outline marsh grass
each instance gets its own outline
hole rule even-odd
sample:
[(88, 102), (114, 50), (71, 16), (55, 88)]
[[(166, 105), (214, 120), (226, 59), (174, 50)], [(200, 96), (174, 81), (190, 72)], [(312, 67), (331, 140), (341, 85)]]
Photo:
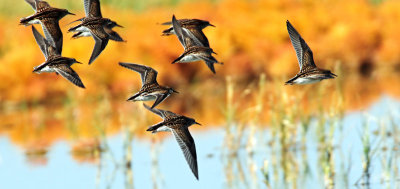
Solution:
[[(369, 186), (376, 183), (376, 179), (371, 180), (372, 174), (374, 178), (381, 177), (380, 183), (391, 187), (398, 184), (398, 147), (399, 137), (393, 133), (398, 133), (398, 115), (389, 115), (383, 118), (371, 115), (366, 116), (362, 118), (363, 122), (359, 123), (360, 127), (351, 125), (344, 125), (343, 120), (346, 114), (345, 99), (343, 92), (343, 78), (338, 78), (331, 82), (322, 82), (317, 86), (305, 86), (303, 90), (295, 94), (283, 86), (281, 81), (265, 82), (265, 76), (261, 75), (257, 85), (250, 84), (244, 90), (237, 87), (232, 77), (226, 77), (226, 109), (224, 110), (226, 119), (224, 145), (229, 160), (225, 167), (228, 181), (242, 177), (241, 168), (232, 162), (240, 162), (241, 157), (240, 152), (244, 147), (248, 153), (246, 157), (250, 163), (253, 159), (253, 154), (261, 150), (274, 154), (264, 161), (263, 166), (256, 168), (263, 175), (265, 185), (269, 188), (278, 188), (284, 186), (290, 188), (300, 188), (306, 181), (308, 177), (315, 177), (319, 179), (324, 187), (329, 188), (357, 186)], [(350, 140), (357, 140), (357, 136), (347, 134), (349, 129), (358, 130), (361, 149), (361, 156), (354, 155), (353, 149), (357, 147), (357, 142), (348, 146), (343, 141)], [(352, 172), (359, 168), (354, 164), (355, 158), (362, 162), (360, 179), (354, 179)], [(318, 158), (316, 162), (309, 162), (310, 150), (316, 152)], [(339, 62), (333, 71), (339, 75), (343, 74), (341, 65)], [(262, 122), (259, 118), (268, 115), (268, 122)], [(263, 134), (259, 131), (267, 125), (267, 134)], [(330, 98), (331, 102), (329, 106), (325, 104), (326, 98)], [(304, 110), (304, 104), (299, 102), (308, 102), (308, 108)], [(275, 90), (265, 92), (267, 87), (271, 87)], [(374, 125), (375, 131), (371, 130), (370, 124)], [(247, 98), (248, 92), (252, 94), (251, 98)], [(234, 171), (239, 171), (235, 177)], [(379, 162), (381, 168), (376, 167)], [(253, 168), (258, 166), (247, 165)], [(253, 101), (246, 103), (241, 101)]]

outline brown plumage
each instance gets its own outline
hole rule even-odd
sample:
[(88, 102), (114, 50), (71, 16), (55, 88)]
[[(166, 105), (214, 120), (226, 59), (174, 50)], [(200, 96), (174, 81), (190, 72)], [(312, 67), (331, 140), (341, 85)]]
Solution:
[(223, 64), (219, 62), (212, 56), (212, 53), (216, 54), (215, 53), (212, 49), (208, 47), (204, 47), (200, 41), (196, 38), (189, 34), (190, 33), (188, 30), (184, 30), (176, 19), (174, 15), (173, 14), (172, 23), (173, 27), (176, 34), (179, 40), (184, 48), (184, 52), (176, 59), (171, 63), (184, 63), (197, 61), (202, 60), (204, 60), (206, 64), (215, 75), (215, 71), (214, 64), (216, 63)]
[(33, 72), (39, 74), (43, 72), (54, 72), (60, 75), (68, 80), (77, 86), (83, 88), (85, 88), (79, 76), (70, 66), (75, 63), (80, 63), (76, 59), (72, 58), (63, 57), (58, 53), (54, 47), (50, 45), (48, 41), (38, 32), (34, 26), (32, 26), (32, 31), (36, 41), (45, 57), (46, 61), (40, 65), (34, 68)]
[(56, 47), (57, 52), (61, 54), (62, 50), (63, 39), (63, 35), (59, 25), (59, 20), (65, 16), (69, 14), (74, 15), (74, 14), (65, 9), (61, 9), (52, 7), (45, 1), (33, 0), (26, 0), (31, 6), (35, 10), (35, 14), (21, 19), (20, 24), (26, 26), (34, 24), (41, 24), (46, 38), (52, 46)]
[[(183, 29), (187, 30), (192, 37), (197, 39), (200, 43), (200, 45), (206, 47), (210, 47), (209, 42), (202, 30), (208, 26), (216, 27), (208, 22), (208, 21), (196, 19), (179, 19), (178, 22), (180, 24)], [(173, 26), (171, 26), (171, 27), (163, 31), (163, 36), (167, 36), (169, 35), (176, 34), (176, 33), (173, 28)], [(172, 22), (164, 22), (166, 23), (162, 23), (162, 25), (172, 25)]]
[(188, 164), (196, 178), (199, 179), (198, 174), (197, 156), (196, 153), (195, 143), (188, 129), (191, 125), (196, 124), (201, 125), (192, 118), (187, 117), (182, 115), (176, 114), (172, 112), (149, 107), (145, 104), (143, 104), (145, 108), (158, 115), (163, 119), (163, 121), (154, 125), (149, 127), (146, 131), (151, 131), (152, 133), (163, 132), (163, 131), (172, 132), (182, 151)]
[(144, 101), (155, 100), (155, 101), (151, 108), (155, 107), (163, 101), (173, 93), (179, 93), (172, 88), (159, 85), (156, 79), (157, 77), (158, 72), (152, 68), (147, 66), (136, 64), (128, 63), (124, 63), (120, 62), (119, 65), (139, 73), (141, 75), (142, 85), (140, 91), (135, 94), (128, 99), (128, 101)]
[[(110, 34), (105, 31), (108, 29), (105, 29), (109, 23), (114, 22), (107, 18), (103, 18), (101, 13), (100, 4), (99, 0), (84, 0), (84, 5), (86, 17), (76, 20), (81, 22), (81, 24), (71, 28), (67, 31), (72, 32), (89, 32), (95, 41), (95, 45), (88, 63), (90, 64), (98, 57), (108, 44), (109, 38), (110, 40)], [(116, 39), (116, 41), (123, 41), (117, 33), (118, 37), (114, 34), (111, 38)], [(80, 34), (76, 35), (79, 36)]]
[(285, 84), (291, 84), (289, 85), (298, 84), (308, 84), (318, 82), (324, 79), (330, 79), (336, 77), (336, 75), (332, 73), (328, 70), (321, 69), (316, 66), (314, 62), (313, 55), (312, 51), (304, 40), (293, 26), (287, 20), (287, 29), (293, 46), (296, 52), (297, 57), (300, 69), (299, 73), (294, 77), (286, 82)]

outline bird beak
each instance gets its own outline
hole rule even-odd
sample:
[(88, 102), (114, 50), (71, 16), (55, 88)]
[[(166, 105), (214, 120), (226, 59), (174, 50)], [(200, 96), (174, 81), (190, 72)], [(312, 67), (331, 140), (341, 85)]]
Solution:
[(81, 62), (77, 61), (74, 63), (83, 64)]
[(118, 24), (115, 25), (118, 27), (124, 28), (124, 27)]
[(197, 122), (194, 123), (197, 124), (201, 126), (201, 124)]
[(74, 13), (68, 12), (68, 14), (72, 15), (76, 15)]
[(173, 89), (174, 94), (175, 93), (179, 93), (179, 92)]
[(215, 25), (209, 24), (209, 26), (216, 27)]

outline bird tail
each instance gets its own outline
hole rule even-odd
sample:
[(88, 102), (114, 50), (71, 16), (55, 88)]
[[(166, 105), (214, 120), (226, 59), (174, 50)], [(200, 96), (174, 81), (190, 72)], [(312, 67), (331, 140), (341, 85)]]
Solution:
[(152, 133), (154, 133), (159, 132), (156, 130), (165, 124), (162, 122), (159, 123), (149, 127), (146, 131), (152, 131)]

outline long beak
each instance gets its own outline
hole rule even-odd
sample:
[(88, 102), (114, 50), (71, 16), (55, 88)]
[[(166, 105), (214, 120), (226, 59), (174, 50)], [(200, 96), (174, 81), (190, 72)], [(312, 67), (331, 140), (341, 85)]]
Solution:
[(74, 63), (83, 64), (81, 62), (77, 61)]
[(194, 123), (197, 124), (201, 126), (201, 124), (197, 122)]
[(124, 27), (118, 24), (115, 25), (118, 27), (124, 28)]
[(209, 24), (209, 26), (216, 27), (215, 25)]
[(67, 13), (71, 15), (76, 15), (76, 14), (69, 12)]
[(82, 21), (83, 19), (84, 18), (79, 18), (81, 19), (78, 19), (67, 24), (67, 25), (71, 24), (75, 22)]
[(179, 93), (179, 92), (173, 89), (174, 94), (175, 93)]

